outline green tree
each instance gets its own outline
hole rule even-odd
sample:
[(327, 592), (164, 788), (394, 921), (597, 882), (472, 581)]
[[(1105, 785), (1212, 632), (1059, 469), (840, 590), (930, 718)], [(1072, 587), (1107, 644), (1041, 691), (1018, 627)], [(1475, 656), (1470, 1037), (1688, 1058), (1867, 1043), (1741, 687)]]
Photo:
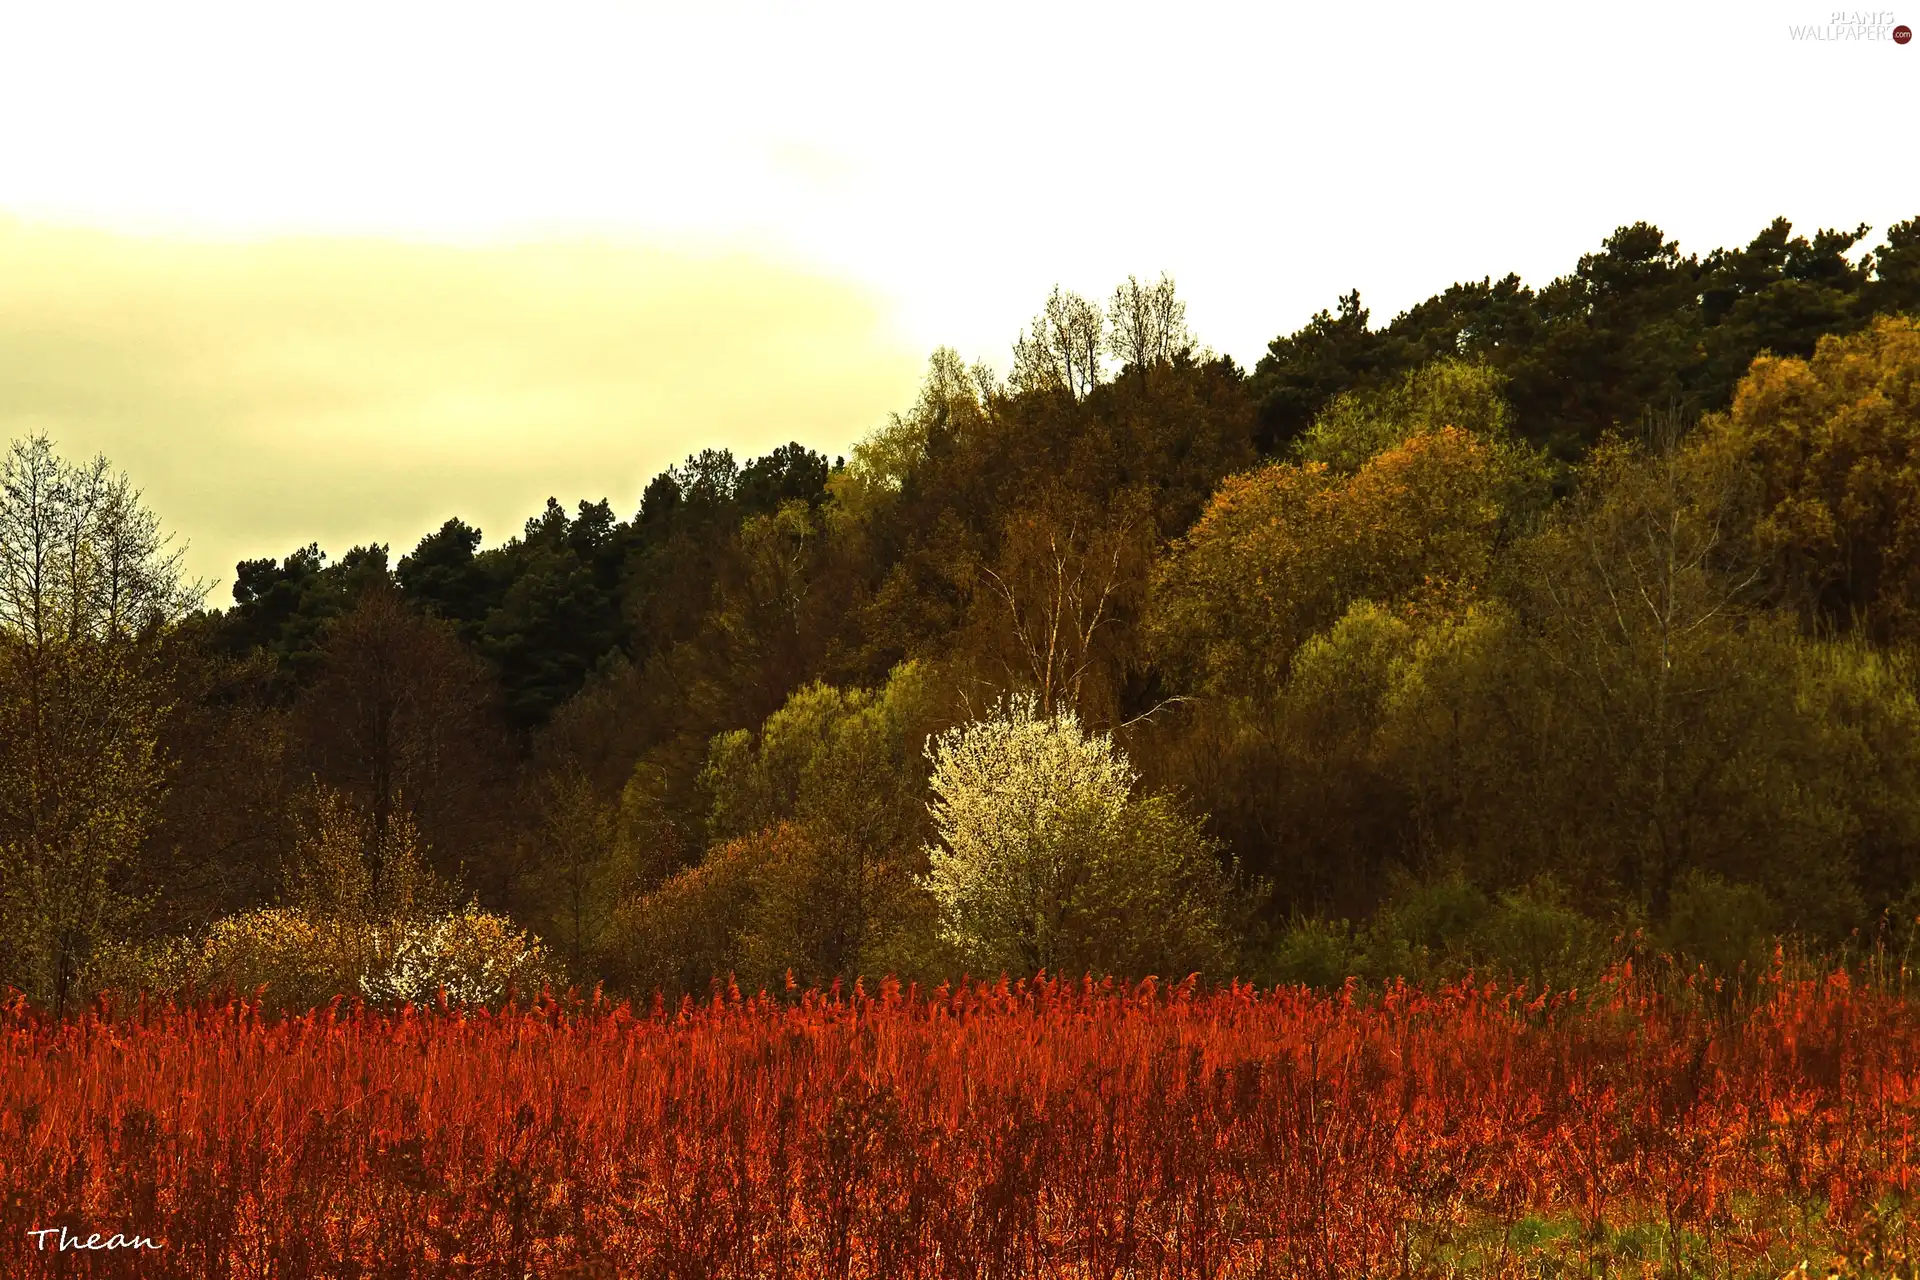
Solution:
[(1791, 223), (1778, 217), (1744, 249), (1713, 251), (1703, 263), (1702, 305), (1707, 361), (1701, 376), (1700, 404), (1716, 410), (1725, 407), (1757, 354), (1808, 358), (1822, 336), (1852, 331), (1874, 259), (1868, 254), (1851, 263), (1846, 256), (1869, 230), (1864, 223), (1851, 232), (1821, 230), (1812, 238), (1791, 235)]
[(754, 906), (742, 923), (740, 965), (759, 980), (789, 967), (810, 981), (909, 967), (926, 956), (921, 937), (929, 911), (913, 878), (924, 869), (926, 763), (922, 750), (929, 734), (950, 720), (935, 674), (923, 663), (899, 666), (880, 690), (840, 689), (817, 683), (798, 691), (754, 734), (735, 732), (715, 737), (702, 783), (712, 799), (709, 827), (716, 842), (741, 838), (788, 824), (783, 854), (755, 886)]
[(1336, 472), (1353, 473), (1376, 456), (1417, 436), (1453, 426), (1487, 443), (1510, 448), (1511, 411), (1504, 397), (1504, 377), (1489, 365), (1454, 358), (1434, 361), (1381, 388), (1340, 393), (1321, 411), (1296, 443), (1295, 452), (1302, 461), (1323, 463)]
[(1338, 395), (1384, 388), (1422, 363), (1458, 357), (1488, 363), (1505, 378), (1517, 436), (1573, 462), (1610, 430), (1628, 429), (1647, 412), (1678, 401), (1691, 412), (1723, 411), (1751, 360), (1764, 351), (1805, 358), (1821, 335), (1852, 333), (1870, 314), (1920, 307), (1917, 222), (1896, 223), (1873, 254), (1847, 258), (1866, 229), (1794, 236), (1786, 219), (1776, 219), (1743, 248), (1686, 256), (1650, 223), (1621, 226), (1571, 271), (1535, 290), (1515, 276), (1455, 284), (1374, 329), (1355, 291), (1340, 300), (1338, 315), (1322, 311), (1295, 333), (1274, 339), (1250, 383), (1260, 407), (1259, 442), (1266, 453), (1283, 454)]
[(510, 565), (508, 586), (481, 630), (480, 648), (500, 673), (509, 721), (525, 729), (544, 721), (565, 700), (580, 689), (603, 658), (619, 645), (624, 630), (618, 590), (624, 546), (609, 504), (580, 502), (576, 518), (570, 519), (557, 502), (549, 499), (544, 513), (528, 521), (521, 537), (502, 551), (500, 558)]
[(464, 642), (476, 644), (488, 614), (499, 605), (500, 586), (497, 574), (488, 570), (497, 567), (497, 560), (491, 562), (477, 554), (482, 538), (481, 530), (454, 517), (446, 521), (439, 530), (423, 538), (412, 553), (400, 559), (395, 577), (408, 601), (454, 624)]
[(1710, 438), (1684, 442), (1667, 433), (1648, 446), (1609, 445), (1586, 467), (1576, 499), (1513, 553), (1501, 600), (1429, 630), (1403, 665), (1389, 701), (1382, 748), (1414, 794), (1423, 845), (1435, 859), (1461, 858), (1481, 885), (1512, 888), (1552, 869), (1590, 906), (1612, 902), (1663, 919), (1681, 875), (1696, 869), (1762, 885), (1797, 908), (1797, 925), (1822, 932), (1842, 927), (1859, 915), (1843, 794), (1803, 691), (1804, 642), (1761, 606), (1757, 565), (1733, 534), (1751, 500), (1750, 476)]
[(541, 774), (531, 786), (537, 820), (531, 862), (536, 869), (537, 895), (544, 926), (540, 932), (552, 941), (573, 972), (584, 973), (599, 955), (614, 912), (622, 899), (639, 886), (632, 843), (621, 840), (619, 807), (601, 802), (590, 780), (577, 769)]
[(1250, 389), (1259, 406), (1255, 439), (1261, 453), (1272, 456), (1286, 452), (1334, 396), (1374, 385), (1379, 379), (1399, 373), (1411, 361), (1393, 336), (1369, 327), (1369, 315), (1356, 289), (1339, 298), (1337, 314), (1322, 310), (1295, 334), (1275, 338), (1256, 366)]
[(1914, 218), (1889, 226), (1885, 242), (1872, 253), (1872, 277), (1863, 288), (1858, 305), (1862, 314), (1889, 313), (1920, 314), (1920, 218)]
[(1406, 784), (1383, 753), (1381, 739), (1395, 685), (1424, 627), (1394, 611), (1365, 600), (1354, 603), (1328, 630), (1308, 639), (1296, 653), (1287, 685), (1270, 712), (1256, 720), (1266, 739), (1272, 763), (1270, 780), (1256, 792), (1267, 807), (1275, 858), (1262, 867), (1292, 906), (1359, 915), (1377, 903), (1391, 868), (1413, 856), (1412, 802)]
[(641, 988), (696, 989), (713, 976), (733, 972), (745, 983), (777, 986), (789, 970), (808, 984), (882, 973), (925, 974), (940, 968), (930, 903), (914, 876), (923, 869), (926, 833), (924, 742), (950, 718), (938, 683), (924, 663), (898, 667), (880, 689), (840, 688), (816, 682), (795, 692), (756, 731), (738, 730), (713, 737), (699, 783), (707, 802), (705, 854), (692, 867), (665, 866), (661, 845), (681, 846), (687, 835), (666, 819), (659, 770), (643, 761), (623, 794), (613, 842), (636, 865), (666, 867), (616, 910), (603, 943), (610, 969)]
[(260, 649), (271, 655), (276, 665), (276, 691), (282, 699), (292, 698), (311, 679), (319, 664), (319, 650), (329, 623), (352, 608), (366, 589), (390, 585), (387, 548), (383, 545), (355, 546), (331, 566), (318, 544), (309, 544), (276, 563), (271, 557), (239, 562), (233, 589), (234, 607), (219, 617), (218, 642), (227, 652), (240, 657)]

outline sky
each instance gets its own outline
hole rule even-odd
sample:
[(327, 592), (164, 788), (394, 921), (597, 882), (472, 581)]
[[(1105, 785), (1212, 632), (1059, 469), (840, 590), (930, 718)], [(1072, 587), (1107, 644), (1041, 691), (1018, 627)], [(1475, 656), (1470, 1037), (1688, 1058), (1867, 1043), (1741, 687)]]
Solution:
[(1456, 280), (1515, 272), (1543, 284), (1626, 221), (1653, 220), (1691, 252), (1746, 241), (1776, 214), (1807, 230), (1920, 216), (1920, 165), (1913, 160), (1920, 45), (1886, 38), (1920, 8), (1844, 12), (1805, 3), (1303, 6), (1280, 4), (566, 4), (107, 4), (0, 0), (0, 436), (43, 429), (72, 457), (103, 451), (142, 488), (221, 603), (236, 559), (380, 541), (399, 553), (454, 514), (502, 541), (546, 500), (607, 497), (628, 514), (650, 475), (697, 449), (727, 445), (743, 458), (792, 439), (840, 454), (910, 399), (936, 343), (997, 365), (1054, 283), (1102, 299), (1127, 275), (1174, 275), (1199, 338), (1250, 367), (1269, 341), (1357, 286), (1379, 322)]

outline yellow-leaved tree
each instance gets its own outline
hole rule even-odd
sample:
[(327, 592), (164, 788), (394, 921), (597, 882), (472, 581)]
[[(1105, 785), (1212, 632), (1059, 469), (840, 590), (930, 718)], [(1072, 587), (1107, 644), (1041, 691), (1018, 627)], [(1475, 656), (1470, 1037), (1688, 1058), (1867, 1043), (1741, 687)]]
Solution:
[(1155, 575), (1151, 628), (1161, 654), (1204, 691), (1270, 697), (1283, 686), (1294, 651), (1309, 637), (1327, 628), (1357, 599), (1410, 609), (1455, 608), (1484, 586), (1502, 526), (1505, 473), (1496, 447), (1460, 428), (1446, 427), (1399, 442), (1346, 476), (1319, 462), (1280, 463), (1225, 481), (1193, 529), (1172, 550)]
[(1781, 587), (1805, 615), (1842, 628), (1858, 624), (1878, 643), (1920, 640), (1920, 323), (1908, 317), (1881, 317), (1859, 334), (1821, 339), (1811, 359), (1760, 357), (1739, 386), (1730, 413), (1707, 422), (1707, 432), (1724, 436), (1757, 472), (1760, 486), (1754, 534), (1762, 550), (1775, 556)]

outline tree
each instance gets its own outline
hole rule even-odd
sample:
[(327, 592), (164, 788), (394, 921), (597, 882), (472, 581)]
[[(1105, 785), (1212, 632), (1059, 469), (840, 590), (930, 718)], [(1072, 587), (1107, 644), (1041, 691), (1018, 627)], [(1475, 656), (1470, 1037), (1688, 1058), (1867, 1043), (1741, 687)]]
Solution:
[(933, 673), (924, 663), (909, 663), (895, 669), (881, 689), (842, 689), (817, 683), (798, 691), (754, 733), (739, 731), (715, 736), (701, 782), (711, 801), (708, 829), (717, 843), (788, 827), (783, 853), (755, 882), (752, 907), (741, 922), (738, 964), (759, 981), (790, 967), (807, 979), (821, 981), (912, 966), (926, 951), (914, 934), (927, 912), (913, 878), (923, 870), (927, 827), (924, 745), (930, 733), (950, 721)]
[(624, 631), (619, 590), (625, 546), (609, 504), (580, 502), (574, 519), (551, 497), (541, 515), (528, 520), (521, 537), (496, 554), (507, 564), (509, 583), (481, 630), (479, 647), (500, 673), (509, 721), (524, 730), (545, 721), (562, 702), (579, 690), (602, 659), (620, 644)]
[(1482, 441), (1510, 448), (1511, 411), (1504, 398), (1504, 377), (1487, 364), (1444, 357), (1407, 374), (1396, 382), (1375, 389), (1343, 392), (1331, 401), (1296, 442), (1294, 451), (1299, 460), (1323, 462), (1335, 472), (1354, 473), (1371, 459), (1413, 437), (1449, 427), (1457, 428)]
[(1786, 219), (1776, 219), (1744, 248), (1683, 256), (1658, 228), (1642, 222), (1620, 227), (1566, 274), (1535, 290), (1515, 276), (1455, 284), (1375, 329), (1354, 291), (1292, 334), (1275, 338), (1255, 370), (1251, 388), (1260, 406), (1258, 442), (1265, 453), (1282, 453), (1338, 395), (1386, 387), (1410, 370), (1439, 358), (1484, 361), (1505, 377), (1516, 435), (1571, 463), (1611, 430), (1629, 430), (1646, 412), (1677, 401), (1694, 413), (1723, 411), (1750, 361), (1762, 352), (1807, 357), (1821, 335), (1850, 333), (1874, 313), (1914, 309), (1920, 296), (1920, 221), (1895, 224), (1875, 252), (1848, 260), (1865, 228), (1794, 237)]
[[(1042, 714), (1033, 698), (1015, 696), (986, 719), (955, 727), (929, 741), (931, 809), (939, 841), (929, 848), (927, 886), (940, 908), (943, 934), (973, 962), (1024, 973), (1094, 965), (1129, 973), (1144, 964), (1209, 967), (1224, 956), (1224, 880), (1212, 847), (1164, 796), (1133, 797), (1136, 775), (1108, 735), (1087, 735), (1071, 710)], [(1119, 919), (1140, 922), (1150, 917), (1156, 926), (1130, 938), (1113, 928)]]
[(1265, 804), (1270, 846), (1262, 867), (1289, 908), (1359, 914), (1377, 905), (1391, 866), (1414, 860), (1412, 806), (1405, 781), (1381, 751), (1382, 734), (1401, 669), (1416, 648), (1423, 628), (1398, 612), (1364, 599), (1351, 606), (1330, 628), (1308, 639), (1295, 654), (1286, 687), (1270, 713), (1250, 712), (1249, 719), (1267, 740), (1271, 772), (1254, 788), (1252, 802)]
[(723, 632), (740, 668), (754, 673), (763, 687), (758, 703), (775, 702), (802, 679), (818, 634), (817, 622), (822, 603), (812, 591), (823, 548), (818, 517), (804, 500), (788, 499), (773, 511), (748, 516), (739, 527), (734, 570), (721, 587), (711, 630)]
[(367, 590), (351, 611), (331, 621), (320, 649), (316, 675), (295, 706), (294, 719), (303, 764), (315, 775), (350, 795), (368, 814), (374, 830), (371, 849), (385, 848), (387, 828), (403, 815), (423, 828), (424, 836), (443, 856), (479, 863), (483, 843), (498, 827), (498, 796), (507, 774), (496, 687), (484, 664), (459, 643), (451, 623), (417, 613), (390, 585)]
[(1083, 400), (1100, 381), (1100, 358), (1105, 347), (1105, 320), (1099, 305), (1071, 292), (1064, 293), (1056, 284), (1043, 310), (1015, 343), (1010, 385), (1015, 392), (1064, 392), (1070, 400)]
[(1799, 925), (1824, 932), (1858, 912), (1844, 834), (1845, 818), (1810, 702), (1798, 638), (1761, 606), (1759, 565), (1735, 534), (1752, 499), (1751, 474), (1712, 436), (1682, 440), (1670, 419), (1643, 444), (1610, 443), (1585, 467), (1575, 499), (1538, 534), (1515, 547), (1501, 601), (1431, 633), (1401, 670), (1384, 746), (1416, 793), (1432, 849), (1465, 858), (1482, 885), (1518, 885), (1551, 867), (1595, 903), (1611, 900), (1659, 920), (1683, 874), (1694, 869), (1761, 883), (1797, 906)]
[(1299, 332), (1274, 339), (1256, 366), (1250, 388), (1259, 406), (1255, 442), (1263, 454), (1274, 455), (1285, 452), (1335, 394), (1373, 385), (1380, 377), (1400, 372), (1409, 362), (1399, 345), (1387, 332), (1369, 328), (1369, 315), (1356, 289), (1339, 298), (1337, 315), (1322, 309)]
[(453, 900), (449, 885), (430, 871), (419, 831), (404, 811), (390, 816), (384, 823), (343, 793), (314, 780), (297, 798), (294, 808), (295, 840), (284, 869), (284, 889), (289, 905), (311, 917), (360, 926), (427, 918), (448, 910)]
[[(1245, 379), (1229, 360), (1179, 356), (1136, 377), (1102, 383), (1081, 401), (1050, 391), (980, 393), (978, 380), (950, 352), (935, 354), (919, 406), (855, 450), (850, 467), (833, 481), (834, 497), (826, 513), (842, 590), (859, 605), (846, 616), (839, 681), (873, 682), (904, 657), (927, 656), (971, 661), (998, 682), (1009, 664), (1017, 671), (1031, 664), (1008, 633), (1012, 613), (985, 568), (1006, 580), (1044, 568), (1050, 542), (1103, 540), (1120, 525), (1144, 547), (1186, 528), (1223, 474), (1253, 462)], [(1107, 716), (1106, 670), (1089, 680), (1097, 700), (1088, 713)], [(1102, 626), (1102, 648), (1124, 636), (1125, 627)], [(1121, 644), (1101, 655), (1099, 667), (1125, 654)]]
[(1920, 667), (1912, 650), (1883, 651), (1856, 635), (1798, 646), (1793, 694), (1796, 708), (1814, 741), (1797, 771), (1801, 794), (1815, 797), (1835, 818), (1836, 839), (1823, 853), (1851, 874), (1867, 907), (1876, 910), (1896, 908), (1920, 885), (1920, 788), (1913, 784), (1920, 775)]
[(45, 436), (13, 441), (0, 468), (0, 976), (63, 1012), (73, 997), (80, 970), (93, 949), (138, 908), (130, 875), (142, 842), (153, 823), (168, 767), (157, 746), (167, 709), (160, 640), (201, 594), (179, 577), (180, 558), (125, 475), (113, 473), (104, 457), (80, 467), (60, 459)]
[(747, 515), (772, 513), (787, 503), (796, 501), (815, 507), (825, 498), (827, 481), (832, 469), (825, 457), (794, 441), (751, 461), (741, 469), (734, 486), (734, 497), (742, 513)]
[(161, 663), (170, 676), (165, 701), (171, 706), (158, 747), (170, 764), (169, 783), (140, 859), (142, 882), (154, 901), (141, 921), (142, 932), (179, 933), (270, 899), (275, 888), (279, 856), (288, 847), (287, 798), (299, 772), (289, 768), (291, 716), (281, 703), (276, 664), (264, 650), (234, 657), (218, 641), (219, 618), (201, 613), (189, 616), (166, 637)]
[(1292, 653), (1306, 638), (1330, 626), (1353, 602), (1365, 598), (1393, 607), (1454, 610), (1483, 588), (1505, 530), (1505, 500), (1511, 493), (1506, 462), (1496, 448), (1452, 426), (1408, 439), (1365, 463), (1351, 476), (1336, 475), (1323, 463), (1281, 463), (1226, 480), (1188, 535), (1176, 542), (1155, 572), (1149, 624), (1157, 651), (1193, 690), (1269, 701), (1283, 685)]
[(1625, 811), (1643, 818), (1643, 831), (1626, 833), (1624, 878), (1648, 909), (1663, 914), (1674, 879), (1687, 862), (1697, 805), (1712, 777), (1728, 758), (1726, 745), (1701, 753), (1702, 735), (1719, 710), (1738, 711), (1721, 695), (1726, 677), (1741, 666), (1728, 650), (1742, 647), (1742, 621), (1760, 576), (1729, 535), (1749, 497), (1745, 476), (1720, 452), (1683, 448), (1677, 418), (1655, 418), (1649, 450), (1609, 445), (1590, 462), (1580, 501), (1532, 545), (1534, 605), (1543, 643), (1534, 654), (1565, 674), (1571, 690), (1593, 713), (1585, 725), (1615, 757), (1609, 763)]
[(1761, 489), (1754, 532), (1758, 550), (1773, 557), (1781, 589), (1808, 621), (1843, 629), (1858, 626), (1878, 642), (1920, 639), (1920, 324), (1909, 318), (1882, 317), (1861, 334), (1822, 338), (1811, 360), (1763, 355), (1739, 387), (1730, 413), (1706, 424), (1753, 469)]
[(1812, 355), (1822, 335), (1845, 333), (1855, 327), (1861, 294), (1874, 261), (1870, 254), (1850, 263), (1846, 256), (1869, 230), (1864, 223), (1851, 232), (1820, 229), (1812, 239), (1792, 235), (1789, 220), (1778, 217), (1744, 249), (1713, 251), (1703, 263), (1702, 313), (1706, 329), (1707, 364), (1701, 378), (1701, 404), (1708, 409), (1722, 410), (1758, 353), (1805, 358)]
[(617, 808), (600, 802), (589, 779), (577, 769), (544, 774), (534, 783), (534, 802), (538, 817), (536, 859), (541, 907), (546, 920), (545, 936), (556, 941), (573, 972), (585, 972), (588, 960), (595, 956), (611, 916), (622, 897), (633, 888), (633, 868), (619, 837)]
[(1007, 517), (997, 565), (981, 565), (976, 609), (984, 612), (986, 629), (1000, 636), (1003, 670), (1010, 684), (1034, 691), (1042, 716), (1060, 709), (1113, 713), (1126, 656), (1120, 634), (1127, 629), (1143, 597), (1151, 551), (1151, 521), (1143, 492), (1118, 493), (1107, 512), (1089, 511), (1071, 495), (1056, 492)]
[(277, 666), (276, 685), (281, 698), (289, 698), (310, 681), (319, 663), (319, 648), (329, 622), (348, 611), (367, 589), (391, 585), (385, 545), (355, 546), (331, 566), (318, 544), (309, 544), (277, 562), (271, 558), (243, 561), (236, 566), (233, 608), (220, 616), (219, 643), (237, 657), (262, 649), (272, 656)]
[(1534, 364), (1514, 371), (1513, 397), (1522, 434), (1566, 457), (1575, 457), (1611, 431), (1630, 430), (1650, 411), (1677, 402), (1699, 411), (1697, 395), (1704, 373), (1699, 262), (1681, 253), (1658, 227), (1642, 222), (1618, 228), (1595, 253), (1582, 255), (1574, 271), (1540, 290), (1534, 302), (1541, 324)]
[(440, 529), (422, 539), (413, 552), (400, 559), (395, 576), (406, 599), (420, 607), (455, 624), (464, 643), (476, 644), (489, 611), (498, 606), (499, 587), (487, 564), (477, 554), (482, 538), (481, 530), (453, 517), (445, 522)]
[(1858, 305), (1863, 313), (1920, 313), (1920, 217), (1890, 225), (1886, 234), (1886, 241), (1872, 253), (1872, 277), (1863, 288)]
[(1126, 369), (1134, 370), (1137, 378), (1144, 386), (1149, 370), (1191, 351), (1195, 342), (1185, 323), (1186, 304), (1177, 296), (1173, 279), (1164, 273), (1151, 285), (1141, 284), (1133, 275), (1116, 288), (1107, 311), (1112, 326), (1107, 338), (1107, 351)]

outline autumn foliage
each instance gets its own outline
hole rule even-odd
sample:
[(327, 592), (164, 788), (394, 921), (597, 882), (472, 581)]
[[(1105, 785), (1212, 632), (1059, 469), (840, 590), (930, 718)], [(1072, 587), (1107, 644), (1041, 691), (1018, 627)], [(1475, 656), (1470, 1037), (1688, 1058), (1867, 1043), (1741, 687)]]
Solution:
[(1168, 659), (1191, 667), (1203, 686), (1216, 690), (1269, 690), (1284, 684), (1284, 659), (1306, 638), (1332, 624), (1355, 599), (1431, 605), (1468, 599), (1487, 575), (1499, 526), (1503, 456), (1492, 447), (1457, 428), (1445, 427), (1395, 445), (1344, 477), (1320, 462), (1280, 463), (1224, 480), (1211, 503), (1158, 572), (1159, 639)]
[[(1623, 968), (1595, 991), (1547, 997), (1465, 984), (1432, 993), (1398, 986), (1376, 996), (1059, 981), (775, 994), (648, 1008), (549, 999), (503, 1011), (342, 1007), (271, 1021), (245, 1001), (55, 1021), (18, 1003), (0, 1020), (0, 1246), (9, 1276), (1316, 1276), (1520, 1273), (1522, 1255), (1556, 1254), (1560, 1273), (1779, 1274), (1816, 1247), (1880, 1265), (1903, 1254), (1920, 1104), (1920, 1018), (1905, 1000), (1836, 976), (1798, 982), (1776, 973), (1734, 1009), (1722, 992), (1650, 982)], [(26, 1232), (67, 1224), (77, 1231), (142, 1231), (165, 1246), (138, 1254), (37, 1252)]]

